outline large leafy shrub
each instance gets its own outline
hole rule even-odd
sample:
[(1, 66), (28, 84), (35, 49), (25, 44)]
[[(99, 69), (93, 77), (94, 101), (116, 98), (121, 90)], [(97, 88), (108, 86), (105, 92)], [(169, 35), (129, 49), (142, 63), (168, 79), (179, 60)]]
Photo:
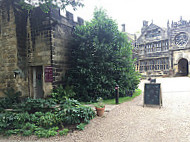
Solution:
[(54, 109), (54, 108), (56, 104), (57, 103), (53, 100), (37, 99), (27, 98), (26, 100), (19, 105), (18, 104), (18, 108), (22, 109), (22, 111), (32, 113), (40, 111), (42, 112), (46, 112), (51, 110)]
[[(71, 99), (67, 99), (59, 105), (59, 108), (54, 108), (55, 104), (56, 103), (51, 100), (37, 99), (28, 99), (20, 105), (19, 104), (19, 108), (20, 106), (22, 111), (18, 112), (6, 112), (6, 111), (0, 114), (0, 134), (6, 135), (19, 134), (23, 135), (24, 136), (29, 136), (33, 134), (37, 135), (39, 137), (47, 137), (54, 136), (58, 134), (58, 129), (61, 130), (63, 129), (65, 125), (76, 125), (76, 126), (81, 123), (87, 123), (95, 116), (95, 112), (89, 107), (81, 105), (78, 101)], [(60, 131), (60, 135), (65, 134), (67, 134), (68, 130), (64, 129), (63, 131)]]
[(60, 105), (60, 109), (61, 110), (57, 111), (57, 116), (61, 117), (61, 119), (64, 123), (64, 124), (68, 125), (75, 124), (84, 123), (82, 122), (87, 123), (90, 121), (90, 120), (94, 118), (95, 114), (95, 112), (90, 107), (81, 105), (79, 102), (73, 99), (67, 99), (65, 102)]
[(60, 102), (59, 103), (66, 100), (70, 98), (72, 98), (76, 95), (74, 91), (73, 90), (73, 86), (68, 86), (67, 84), (64, 88), (62, 85), (60, 85), (53, 89), (53, 92), (52, 92), (50, 97), (56, 102)]
[(0, 99), (0, 112), (4, 110), (5, 109), (13, 108), (14, 106), (15, 105), (19, 103), (20, 103), (20, 96), (22, 95), (20, 91), (17, 91), (17, 92), (12, 88), (8, 88), (4, 90), (3, 91), (4, 95), (5, 93), (5, 97)]
[(120, 87), (121, 96), (125, 94), (125, 90), (133, 89), (137, 88), (138, 82), (139, 84), (139, 79), (135, 70), (132, 58), (132, 48), (130, 42), (128, 42), (126, 34), (120, 32), (117, 25), (115, 21), (108, 17), (104, 11), (100, 9), (94, 12), (94, 17), (91, 21), (86, 23), (86, 25), (78, 26), (75, 29), (74, 33), (75, 45), (72, 51), (72, 69), (66, 73), (66, 83), (74, 86), (74, 90), (76, 93), (76, 98), (77, 98), (83, 101), (91, 101), (96, 100), (99, 96), (105, 99), (109, 98), (113, 98), (114, 94), (114, 88), (117, 83)]

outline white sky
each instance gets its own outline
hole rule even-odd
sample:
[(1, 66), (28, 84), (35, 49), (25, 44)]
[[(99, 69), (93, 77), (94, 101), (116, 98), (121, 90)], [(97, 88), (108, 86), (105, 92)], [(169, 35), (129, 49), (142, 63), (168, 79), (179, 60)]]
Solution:
[(95, 7), (101, 7), (106, 10), (108, 15), (117, 21), (119, 27), (121, 30), (121, 24), (125, 23), (126, 27), (126, 31), (130, 33), (134, 33), (141, 30), (142, 25), (142, 21), (145, 20), (149, 21), (149, 25), (153, 19), (153, 23), (161, 27), (166, 27), (168, 19), (169, 19), (171, 25), (172, 19), (175, 23), (176, 22), (180, 19), (180, 16), (182, 16), (184, 20), (190, 20), (190, 0), (83, 0), (86, 7), (80, 8), (75, 12), (71, 12), (75, 14), (73, 15), (78, 15), (85, 20), (91, 20), (93, 16), (93, 12)]

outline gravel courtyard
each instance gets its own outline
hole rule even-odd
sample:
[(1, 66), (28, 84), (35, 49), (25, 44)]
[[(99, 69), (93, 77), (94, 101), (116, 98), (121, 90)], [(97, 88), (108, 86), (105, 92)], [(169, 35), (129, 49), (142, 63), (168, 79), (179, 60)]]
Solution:
[[(124, 103), (113, 108), (110, 112), (105, 114), (105, 116), (101, 118), (97, 117), (91, 121), (89, 125), (87, 125), (84, 131), (76, 131), (69, 134), (65, 137), (60, 137), (58, 136), (47, 139), (37, 139), (33, 137), (25, 138), (16, 137), (12, 136), (7, 141), (15, 140), (22, 141), (51, 141), (74, 142), (189, 142), (190, 140), (190, 86), (190, 78), (186, 77), (179, 77), (177, 78), (158, 78), (157, 82), (161, 83), (162, 87), (163, 97), (163, 107), (160, 109), (156, 107), (142, 107), (143, 101), (143, 95), (141, 95), (133, 100), (134, 101)], [(142, 81), (139, 87), (142, 91), (144, 87), (144, 83), (149, 81)], [(5, 139), (0, 139), (0, 141), (5, 141)]]

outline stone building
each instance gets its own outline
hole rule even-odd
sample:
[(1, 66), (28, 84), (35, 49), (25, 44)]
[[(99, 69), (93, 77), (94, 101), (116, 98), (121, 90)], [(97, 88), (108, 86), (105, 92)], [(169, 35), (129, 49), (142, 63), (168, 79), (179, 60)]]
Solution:
[(123, 24), (121, 25), (122, 29), (121, 31), (127, 35), (127, 38), (130, 43), (131, 43), (133, 55), (132, 56), (133, 59), (137, 58), (135, 59), (138, 60), (138, 51), (136, 45), (136, 41), (137, 39), (136, 34), (132, 34), (125, 31), (125, 24)]
[(9, 88), (13, 88), (17, 91), (21, 91), (23, 96), (29, 96), (35, 98), (41, 98), (47, 96), (51, 91), (54, 86), (61, 83), (63, 75), (69, 67), (69, 62), (70, 52), (72, 45), (72, 32), (74, 27), (78, 24), (83, 24), (83, 19), (79, 18), (77, 22), (73, 21), (73, 16), (70, 12), (66, 12), (66, 17), (61, 16), (59, 10), (52, 10), (48, 13), (44, 13), (38, 8), (36, 8), (29, 13), (25, 10), (21, 9), (17, 2), (13, 2), (8, 0), (1, 0), (0, 3), (0, 96), (3, 96), (3, 89)]
[(147, 76), (185, 76), (189, 75), (190, 59), (190, 39), (189, 41), (190, 33), (190, 22), (184, 21), (181, 16), (180, 21), (176, 22), (172, 22), (170, 26), (169, 22), (168, 20), (167, 27), (168, 28), (162, 28), (152, 23), (150, 24), (149, 25), (147, 21), (143, 21), (143, 26), (141, 29), (141, 35), (137, 38), (136, 43), (136, 47), (138, 50), (138, 55), (137, 59), (138, 59), (136, 67), (137, 69), (142, 75)]

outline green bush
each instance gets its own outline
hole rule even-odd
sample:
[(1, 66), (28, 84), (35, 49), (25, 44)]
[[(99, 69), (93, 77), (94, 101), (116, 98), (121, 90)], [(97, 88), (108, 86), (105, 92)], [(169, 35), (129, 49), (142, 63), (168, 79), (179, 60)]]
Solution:
[(11, 102), (13, 103), (11, 104), (18, 103), (20, 102), (19, 97), (23, 94), (19, 91), (15, 92), (16, 91), (12, 88), (8, 88), (2, 92), (6, 95), (6, 98)]
[(27, 122), (22, 128), (20, 131), (22, 132), (23, 136), (29, 136), (33, 134), (37, 127), (36, 125), (31, 123)]
[(5, 97), (0, 99), (0, 112), (3, 112), (5, 108), (6, 109), (10, 109), (15, 108), (15, 105), (19, 103), (20, 103), (21, 99), (20, 101), (21, 92), (17, 91), (16, 93), (15, 90), (12, 88), (8, 88), (4, 90), (3, 91), (4, 95), (5, 93)]
[(57, 131), (59, 128), (58, 127), (54, 127), (49, 129), (45, 129), (40, 127), (36, 129), (35, 134), (37, 136), (40, 138), (40, 137), (44, 137), (48, 138), (48, 137), (57, 135)]
[(69, 131), (69, 129), (65, 129), (61, 131), (59, 131), (59, 135), (64, 136), (62, 135), (67, 135)]
[(61, 109), (60, 112), (63, 116), (62, 119), (63, 119), (65, 124), (78, 124), (84, 122), (84, 123), (88, 123), (89, 121), (90, 120), (94, 118), (95, 114), (95, 113), (92, 109), (92, 108), (86, 106), (80, 105), (81, 104), (77, 101), (72, 99), (73, 100), (67, 99), (65, 103), (60, 106)]
[(61, 118), (61, 115), (58, 115), (58, 113), (53, 112), (55, 113), (47, 112), (39, 118), (37, 122), (38, 125), (43, 127), (46, 128), (50, 128), (54, 126), (62, 125), (63, 121)]
[(81, 124), (77, 125), (77, 129), (82, 130), (84, 130), (86, 125), (85, 123), (79, 123)]
[(83, 25), (76, 26), (74, 33), (74, 42), (75, 44), (72, 51), (72, 68), (66, 73), (65, 80), (65, 84), (72, 85), (74, 90), (76, 93), (75, 99), (76, 98), (80, 99), (78, 100), (87, 102), (94, 101), (99, 97), (102, 97), (103, 99), (114, 98), (114, 88), (117, 83), (120, 87), (120, 96), (124, 96), (126, 90), (135, 89), (137, 88), (139, 78), (137, 73), (135, 71), (134, 61), (132, 58), (132, 47), (130, 42), (129, 42), (126, 34), (119, 31), (117, 23), (108, 16), (105, 11), (99, 10), (94, 11), (94, 18), (89, 22)]
[(20, 133), (20, 129), (15, 129), (13, 130), (7, 130), (5, 133), (6, 136), (15, 135)]
[[(38, 99), (40, 100), (28, 99), (23, 106), (25, 106), (25, 112), (4, 112), (0, 114), (0, 134), (6, 135), (19, 134), (23, 135), (24, 136), (29, 136), (34, 134), (38, 136), (39, 137), (48, 137), (57, 135), (58, 128), (59, 129), (63, 129), (65, 124), (66, 125), (77, 125), (81, 123), (87, 123), (95, 116), (95, 112), (89, 107), (84, 106), (82, 105), (77, 101), (72, 99), (68, 99), (66, 100), (60, 104), (60, 108), (58, 109), (51, 110), (50, 112), (44, 112), (44, 108), (49, 108), (53, 105), (46, 100)], [(67, 134), (68, 130), (64, 129), (62, 133), (60, 130), (60, 135), (65, 134)], [(34, 109), (35, 107), (35, 111), (40, 109), (40, 112), (35, 112), (31, 113), (31, 109)], [(39, 104), (36, 105), (36, 103), (42, 102), (42, 106)], [(33, 107), (31, 102), (35, 102)], [(41, 106), (38, 109), (37, 106)]]
[(52, 100), (38, 99), (33, 99), (29, 98), (27, 99), (26, 100), (26, 101), (20, 104), (19, 107), (20, 109), (21, 107), (22, 111), (31, 113), (40, 112), (47, 112), (54, 109), (54, 108), (56, 104), (57, 103)]
[(60, 107), (64, 109), (64, 108), (77, 107), (81, 105), (77, 100), (72, 99), (68, 99), (64, 101), (60, 106)]
[(59, 86), (52, 90), (54, 91), (51, 93), (51, 97), (57, 102), (65, 101), (66, 100), (70, 98), (72, 98), (76, 95), (74, 91), (73, 90), (73, 86), (68, 86), (68, 84), (65, 88), (61, 85)]
[(1, 133), (4, 129), (6, 130), (14, 128), (14, 125), (17, 125), (16, 121), (17, 123), (17, 119), (16, 114), (8, 112), (6, 113), (2, 113), (0, 116), (0, 129)]

